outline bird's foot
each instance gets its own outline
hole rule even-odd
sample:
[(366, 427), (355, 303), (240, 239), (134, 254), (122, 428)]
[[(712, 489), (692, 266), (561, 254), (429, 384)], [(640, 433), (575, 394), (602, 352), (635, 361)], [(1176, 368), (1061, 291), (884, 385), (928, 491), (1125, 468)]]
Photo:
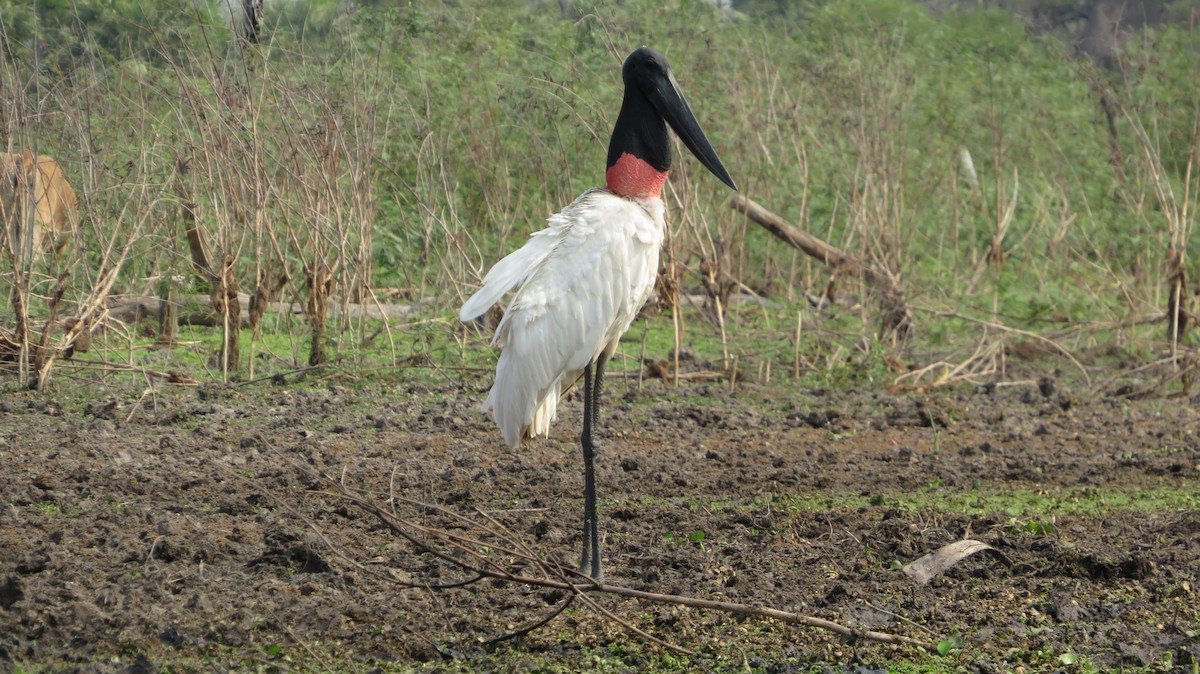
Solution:
[(598, 583), (603, 581), (603, 574), (602, 569), (598, 567), (592, 568), (586, 563), (582, 563), (578, 569), (578, 573), (582, 576), (584, 576)]

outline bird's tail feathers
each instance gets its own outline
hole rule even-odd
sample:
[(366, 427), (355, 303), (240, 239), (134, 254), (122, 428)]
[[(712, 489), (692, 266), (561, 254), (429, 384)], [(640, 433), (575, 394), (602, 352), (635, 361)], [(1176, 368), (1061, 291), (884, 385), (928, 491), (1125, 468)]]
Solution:
[(560, 388), (559, 382), (555, 380), (548, 386), (542, 387), (536, 374), (512, 360), (511, 354), (503, 353), (498, 364), (496, 381), (481, 408), (483, 412), (491, 412), (506, 442), (511, 449), (516, 449), (523, 439), (549, 435), (550, 424), (556, 419)]

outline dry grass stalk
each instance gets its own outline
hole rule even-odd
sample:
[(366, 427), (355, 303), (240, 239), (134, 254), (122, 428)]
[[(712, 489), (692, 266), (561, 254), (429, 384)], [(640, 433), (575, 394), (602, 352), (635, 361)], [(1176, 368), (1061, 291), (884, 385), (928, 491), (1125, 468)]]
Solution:
[(1006, 258), (1004, 243), (1013, 219), (1017, 205), (1019, 189), (1019, 178), (1018, 169), (1014, 166), (1010, 193), (1008, 188), (998, 176), (996, 182), (997, 202), (1002, 202), (1007, 193), (1008, 198), (1005, 206), (996, 213), (993, 232), (989, 244), (988, 251), (982, 262), (977, 266), (971, 282), (968, 287), (968, 294), (974, 293), (985, 270), (990, 269), (994, 275), (999, 275)]
[(174, 347), (178, 341), (178, 290), (173, 278), (167, 277), (160, 284), (160, 296), (158, 317), (159, 329), (155, 342), (157, 346), (168, 348)]
[(1197, 155), (1200, 150), (1200, 117), (1193, 121), (1192, 142), (1183, 180), (1183, 193), (1178, 200), (1162, 161), (1158, 149), (1149, 137), (1141, 123), (1126, 109), (1122, 109), (1138, 141), (1145, 167), (1168, 228), (1168, 242), (1164, 262), (1164, 274), (1167, 285), (1167, 336), (1173, 359), (1178, 359), (1181, 341), (1195, 319), (1194, 313), (1190, 310), (1186, 254), (1191, 228), (1196, 217), (1195, 201), (1200, 193), (1200, 172), (1196, 168)]
[[(1176, 380), (1180, 381), (1182, 389), (1181, 395), (1189, 397), (1196, 378), (1196, 373), (1200, 368), (1200, 349), (1181, 347), (1177, 353), (1134, 368), (1116, 373), (1097, 384), (1096, 390), (1116, 393), (1132, 400), (1143, 399), (1161, 395), (1166, 387)], [(1127, 383), (1117, 387), (1117, 381), (1134, 379), (1139, 375), (1147, 372), (1159, 374), (1157, 380), (1147, 385), (1135, 385)]]
[(726, 329), (725, 316), (729, 293), (737, 285), (729, 283), (723, 271), (720, 257), (709, 258), (705, 256), (700, 260), (702, 285), (705, 291), (706, 305), (710, 315), (717, 324), (722, 347), (723, 366), (728, 368), (730, 360), (728, 345), (728, 337)]
[(965, 382), (976, 384), (982, 384), (1002, 370), (1000, 363), (1004, 355), (1004, 339), (989, 339), (985, 336), (977, 344), (973, 353), (958, 363), (939, 361), (899, 375), (892, 382), (892, 388), (898, 391), (923, 393), (936, 389)]
[(683, 341), (683, 331), (684, 327), (681, 320), (680, 303), (681, 292), (677, 265), (674, 254), (674, 248), (668, 243), (664, 247), (662, 260), (656, 282), (655, 289), (658, 305), (669, 307), (671, 312), (674, 346), (673, 352), (674, 366), (672, 371), (674, 375), (670, 380), (673, 386), (678, 386), (679, 364)]
[(1052, 338), (1025, 330), (1011, 327), (995, 321), (977, 318), (951, 311), (935, 311), (930, 312), (938, 319), (955, 319), (977, 324), (988, 330), (993, 330), (1008, 334), (1021, 336), (1042, 344), (1065, 357), (1076, 367), (1083, 377), (1086, 386), (1091, 387), (1092, 383), (1088, 371), (1073, 353), (1059, 342)]
[(235, 260), (228, 256), (217, 280), (213, 283), (210, 295), (213, 309), (221, 319), (222, 339), (222, 346), (218, 354), (218, 362), (223, 378), (227, 380), (230, 374), (238, 369), (240, 353), (239, 348), (239, 336), (241, 324), (241, 311)]
[(798, 310), (797, 315), (796, 330), (795, 330), (793, 350), (793, 378), (800, 379), (801, 367), (800, 345), (803, 325), (803, 317), (802, 312)]

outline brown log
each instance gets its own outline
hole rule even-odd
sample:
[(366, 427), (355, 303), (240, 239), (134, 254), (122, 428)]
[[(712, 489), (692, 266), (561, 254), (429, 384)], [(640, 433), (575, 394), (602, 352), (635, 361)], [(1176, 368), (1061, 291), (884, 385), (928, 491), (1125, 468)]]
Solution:
[(326, 344), (327, 321), (330, 299), (335, 288), (335, 278), (331, 269), (322, 262), (314, 266), (306, 269), (306, 280), (309, 292), (306, 308), (312, 327), (310, 347), (309, 366), (315, 366), (327, 361)]
[[(158, 316), (161, 299), (156, 297), (136, 295), (114, 295), (107, 299), (106, 317), (129, 324)], [(217, 327), (223, 325), (223, 317), (213, 309), (211, 297), (207, 295), (189, 294), (178, 299), (179, 305), (178, 321), (182, 325)], [(345, 315), (358, 319), (362, 318), (393, 321), (407, 321), (423, 307), (420, 302), (401, 304), (372, 303), (368, 304), (350, 304), (345, 307)], [(306, 315), (306, 306), (297, 303), (276, 301), (267, 303), (267, 311), (298, 316)], [(240, 327), (249, 328), (248, 307), (252, 297), (244, 293), (238, 293), (238, 304), (241, 309)], [(342, 306), (337, 303), (330, 303), (328, 317), (339, 317), (343, 315)]]
[(776, 214), (750, 199), (740, 194), (734, 196), (731, 202), (731, 207), (743, 213), (780, 239), (834, 269), (850, 267), (854, 273), (861, 274), (865, 267), (860, 261), (793, 225)]
[(879, 333), (894, 332), (896, 338), (903, 340), (910, 336), (912, 324), (912, 314), (902, 290), (897, 284), (893, 275), (884, 272), (804, 231), (752, 200), (740, 194), (734, 196), (730, 204), (732, 208), (744, 214), (780, 239), (827, 265), (834, 274), (845, 272), (859, 276), (879, 294), (883, 312)]

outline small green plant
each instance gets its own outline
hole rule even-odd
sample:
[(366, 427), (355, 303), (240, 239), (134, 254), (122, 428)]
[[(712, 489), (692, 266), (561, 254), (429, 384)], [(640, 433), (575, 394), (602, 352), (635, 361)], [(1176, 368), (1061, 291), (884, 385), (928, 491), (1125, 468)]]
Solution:
[(38, 502), (30, 505), (30, 508), (39, 512), (48, 517), (59, 517), (74, 518), (80, 516), (81, 510), (72, 508), (64, 511), (58, 504), (50, 502)]
[(962, 644), (962, 637), (955, 633), (954, 636), (942, 639), (938, 639), (937, 646), (937, 655), (945, 656), (950, 655), (950, 652), (960, 648)]
[(938, 655), (942, 656), (946, 656), (955, 650), (961, 648), (962, 643), (962, 639), (960, 635), (952, 635), (954, 636), (939, 640), (936, 645)]
[(1024, 522), (1014, 521), (1009, 528), (1010, 533), (1017, 534), (1023, 533), (1038, 536), (1046, 535), (1054, 531), (1054, 525), (1049, 522), (1038, 520), (1031, 520)]

